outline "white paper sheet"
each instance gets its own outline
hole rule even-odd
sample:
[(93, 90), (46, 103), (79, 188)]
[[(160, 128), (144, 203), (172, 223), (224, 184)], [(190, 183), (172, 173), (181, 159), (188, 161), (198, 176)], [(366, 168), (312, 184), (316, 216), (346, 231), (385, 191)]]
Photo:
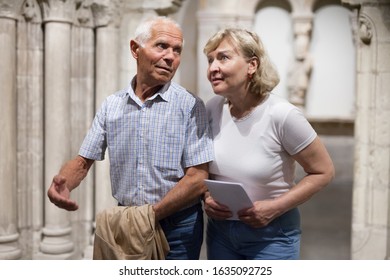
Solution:
[(215, 200), (221, 204), (228, 206), (231, 211), (232, 211), (233, 215), (229, 220), (238, 220), (237, 212), (245, 208), (249, 208), (253, 206), (253, 204), (246, 192), (242, 184), (237, 182), (232, 182), (213, 180), (206, 179), (205, 183), (210, 193), (214, 200)]

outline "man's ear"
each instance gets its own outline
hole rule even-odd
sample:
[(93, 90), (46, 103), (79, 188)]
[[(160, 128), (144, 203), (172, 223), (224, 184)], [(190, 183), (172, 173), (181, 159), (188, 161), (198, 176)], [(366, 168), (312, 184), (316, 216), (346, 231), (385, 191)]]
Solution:
[(132, 54), (132, 56), (136, 59), (138, 58), (138, 54), (140, 46), (136, 41), (132, 40), (130, 40), (130, 50)]

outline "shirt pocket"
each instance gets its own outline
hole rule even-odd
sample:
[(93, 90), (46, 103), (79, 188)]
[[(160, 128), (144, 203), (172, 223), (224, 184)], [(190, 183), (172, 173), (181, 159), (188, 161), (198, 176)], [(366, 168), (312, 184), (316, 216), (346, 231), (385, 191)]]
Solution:
[(152, 130), (148, 132), (152, 135), (151, 145), (153, 157), (152, 164), (163, 172), (168, 172), (181, 170), (181, 161), (184, 149), (186, 136), (186, 125), (184, 119), (178, 116), (169, 116), (167, 113), (163, 121), (160, 120)]

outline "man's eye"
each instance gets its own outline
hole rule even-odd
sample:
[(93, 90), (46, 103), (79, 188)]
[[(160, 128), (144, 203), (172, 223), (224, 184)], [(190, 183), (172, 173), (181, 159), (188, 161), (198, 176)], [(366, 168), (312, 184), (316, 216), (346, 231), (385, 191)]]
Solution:
[(174, 48), (173, 51), (177, 54), (181, 54), (182, 50), (181, 48)]
[(157, 46), (158, 48), (165, 49), (167, 48), (166, 44), (162, 43), (158, 43)]

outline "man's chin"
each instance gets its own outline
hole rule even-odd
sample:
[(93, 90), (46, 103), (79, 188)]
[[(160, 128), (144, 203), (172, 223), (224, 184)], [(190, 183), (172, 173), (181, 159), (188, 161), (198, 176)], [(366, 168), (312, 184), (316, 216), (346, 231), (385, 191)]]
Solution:
[(156, 80), (160, 81), (164, 83), (166, 83), (170, 81), (170, 79), (171, 81), (174, 75), (171, 73), (166, 72), (164, 73), (158, 73), (157, 78), (156, 76)]

